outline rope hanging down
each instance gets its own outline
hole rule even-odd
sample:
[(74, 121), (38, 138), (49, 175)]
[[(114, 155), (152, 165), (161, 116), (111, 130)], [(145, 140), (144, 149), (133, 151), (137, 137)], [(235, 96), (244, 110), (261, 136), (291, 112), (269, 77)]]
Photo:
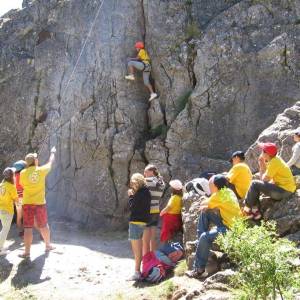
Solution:
[[(87, 42), (90, 37), (96, 23), (96, 21), (100, 13), (102, 7), (105, 0), (103, 0), (99, 6), (87, 35), (78, 57), (77, 59), (74, 67), (67, 82), (66, 86), (62, 94), (62, 100), (66, 97), (66, 93), (77, 68), (81, 58), (84, 52)], [(66, 120), (58, 126), (51, 132), (50, 130), (48, 134), (47, 134), (40, 147), (39, 153), (41, 152), (43, 148), (47, 143), (48, 139), (60, 129), (74, 118), (80, 111), (78, 110), (68, 119)], [(61, 102), (58, 107), (58, 111), (60, 108), (62, 102), (63, 104), (63, 101), (61, 101)]]

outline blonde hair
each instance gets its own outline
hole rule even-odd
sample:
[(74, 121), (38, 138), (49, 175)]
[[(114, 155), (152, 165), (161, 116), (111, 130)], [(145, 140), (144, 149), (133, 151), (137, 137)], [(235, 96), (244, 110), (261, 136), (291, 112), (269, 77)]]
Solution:
[(146, 183), (145, 179), (143, 175), (139, 173), (135, 173), (131, 176), (130, 183), (132, 183), (136, 184), (135, 188), (135, 192), (139, 190), (141, 188), (146, 185)]

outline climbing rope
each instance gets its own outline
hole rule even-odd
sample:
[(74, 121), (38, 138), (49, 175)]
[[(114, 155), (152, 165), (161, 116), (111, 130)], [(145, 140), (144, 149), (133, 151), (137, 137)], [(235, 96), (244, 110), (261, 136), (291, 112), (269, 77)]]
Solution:
[[(61, 101), (57, 109), (58, 110), (59, 110), (63, 101), (62, 101), (65, 97), (68, 89), (70, 85), (72, 78), (73, 77), (78, 66), (81, 58), (84, 52), (87, 42), (91, 35), (103, 5), (105, 0), (102, 0), (96, 13), (92, 23), (89, 30), (82, 47), (77, 59), (74, 67), (71, 73), (64, 90), (62, 94)], [(80, 110), (77, 110), (70, 118), (66, 120), (58, 126), (52, 131), (49, 131), (49, 132), (44, 139), (40, 146), (38, 153), (41, 153), (43, 149), (47, 144), (50, 137), (56, 133), (63, 127), (68, 123), (72, 121), (73, 118), (79, 114)]]

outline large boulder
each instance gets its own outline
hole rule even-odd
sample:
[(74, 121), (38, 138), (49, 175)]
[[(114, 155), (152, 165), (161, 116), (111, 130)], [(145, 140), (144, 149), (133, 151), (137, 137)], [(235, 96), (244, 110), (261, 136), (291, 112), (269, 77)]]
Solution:
[[(41, 163), (47, 160), (51, 146), (56, 145), (58, 149), (56, 163), (48, 181), (49, 212), (56, 216), (65, 216), (89, 226), (120, 226), (126, 224), (127, 204), (126, 189), (132, 172), (141, 171), (148, 162), (156, 162), (167, 180), (177, 177), (183, 180), (194, 177), (206, 170), (225, 171), (229, 166), (226, 161), (230, 152), (239, 149), (247, 149), (262, 130), (272, 123), (279, 112), (299, 100), (299, 19), (300, 5), (298, 0), (276, 1), (222, 0), (214, 1), (202, 0), (192, 1), (130, 0), (126, 1), (24, 0), (22, 10), (13, 10), (0, 18), (0, 109), (2, 113), (0, 139), (1, 167), (10, 165), (29, 151), (38, 151)], [(148, 93), (139, 74), (135, 82), (125, 82), (127, 57), (136, 55), (133, 46), (135, 41), (144, 39), (152, 60), (154, 84), (160, 97), (148, 104)]]

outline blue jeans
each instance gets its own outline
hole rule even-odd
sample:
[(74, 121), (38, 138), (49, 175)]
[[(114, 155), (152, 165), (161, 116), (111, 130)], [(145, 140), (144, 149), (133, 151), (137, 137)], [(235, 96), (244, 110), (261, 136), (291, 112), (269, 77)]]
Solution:
[[(220, 215), (211, 210), (207, 210), (205, 211), (201, 211), (198, 221), (197, 232), (198, 237), (198, 241), (194, 266), (195, 269), (200, 268), (205, 268), (207, 263), (210, 249), (213, 242), (220, 233), (223, 234), (227, 231), (227, 227), (223, 223)], [(211, 223), (217, 226), (209, 231), (209, 226)]]

